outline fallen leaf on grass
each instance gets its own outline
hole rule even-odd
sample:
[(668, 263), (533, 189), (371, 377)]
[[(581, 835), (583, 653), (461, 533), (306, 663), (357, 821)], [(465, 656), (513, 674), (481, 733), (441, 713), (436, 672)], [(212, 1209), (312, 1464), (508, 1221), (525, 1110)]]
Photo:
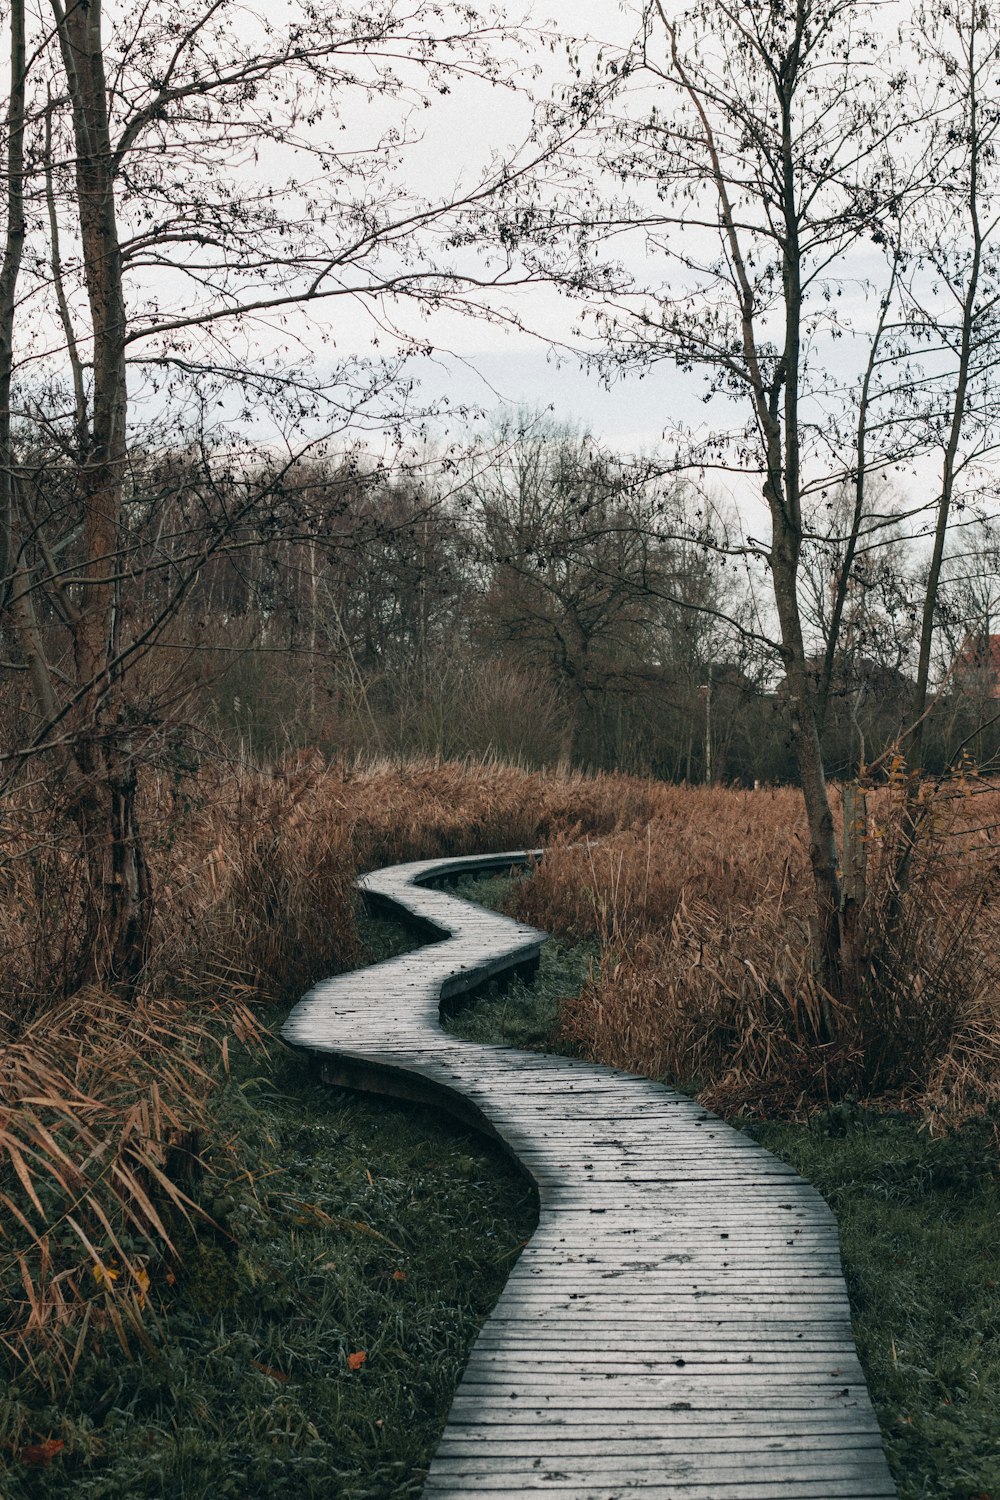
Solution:
[(134, 1278), (138, 1289), (135, 1294), (136, 1303), (141, 1310), (145, 1305), (150, 1285), (150, 1277), (148, 1271), (140, 1264), (136, 1269)]
[(285, 1374), (275, 1369), (256, 1360), (251, 1360), (251, 1365), (256, 1369), (267, 1376), (277, 1381), (284, 1383), (288, 1381), (289, 1377)]
[(94, 1279), (98, 1285), (109, 1291), (114, 1291), (114, 1282), (120, 1277), (120, 1271), (116, 1268), (96, 1260), (92, 1267)]
[(397, 1269), (392, 1274), (392, 1279), (397, 1282), (401, 1282), (406, 1281), (407, 1277), (405, 1272)]
[(44, 1467), (51, 1465), (54, 1457), (62, 1451), (65, 1445), (64, 1440), (50, 1439), (22, 1448), (17, 1455), (19, 1462), (27, 1466)]
[(313, 1218), (333, 1228), (354, 1230), (374, 1238), (387, 1245), (401, 1255), (407, 1254), (402, 1247), (363, 1221), (357, 1221), (330, 1215), (313, 1205), (308, 1205), (286, 1193), (278, 1193), (274, 1196), (290, 1199), (299, 1208), (310, 1212)]
[(357, 1370), (365, 1363), (367, 1356), (366, 1351), (357, 1351), (347, 1355), (347, 1365), (349, 1370), (353, 1372)]

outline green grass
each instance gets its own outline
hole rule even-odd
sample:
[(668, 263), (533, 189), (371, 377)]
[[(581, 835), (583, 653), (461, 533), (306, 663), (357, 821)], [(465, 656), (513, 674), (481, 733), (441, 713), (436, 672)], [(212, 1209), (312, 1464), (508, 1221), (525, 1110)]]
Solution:
[[(563, 1052), (571, 1050), (554, 1035), (563, 999), (578, 994), (599, 951), (597, 943), (565, 944), (552, 939), (543, 946), (539, 970), (534, 980), (502, 979), (483, 988), (472, 999), (460, 1004), (445, 1019), (446, 1030), (465, 1040)], [(367, 961), (381, 961), (412, 950), (420, 941), (405, 924), (381, 915), (362, 919)], [(501, 911), (518, 876), (468, 876), (454, 885), (453, 894)]]
[[(507, 1158), (492, 1146), (430, 1110), (340, 1093), (316, 1082), (306, 1059), (275, 1044), (271, 1059), (241, 1057), (217, 1097), (209, 1167), (190, 1188), (220, 1225), (185, 1234), (184, 1259), (170, 1287), (165, 1266), (151, 1268), (156, 1311), (149, 1328), (153, 1349), (127, 1361), (110, 1336), (103, 1349), (84, 1360), (73, 1390), (55, 1405), (20, 1377), (0, 1397), (0, 1497), (12, 1500), (73, 1494), (75, 1500), (213, 1500), (235, 1497), (397, 1500), (418, 1494), (471, 1343), (536, 1220), (533, 1191)], [(66, 1445), (48, 1467), (28, 1467), (16, 1454), (51, 1437)], [(403, 936), (372, 927), (373, 956), (384, 956)], [(362, 1351), (367, 1359), (352, 1373), (347, 1355)]]
[[(597, 943), (566, 944), (552, 939), (543, 946), (539, 970), (533, 982), (514, 979), (492, 984), (447, 1018), (447, 1030), (465, 1040), (568, 1053), (572, 1050), (555, 1036), (562, 1000), (578, 994), (599, 951)], [(502, 911), (514, 883), (519, 877), (518, 876), (469, 877), (458, 883), (455, 894)]]

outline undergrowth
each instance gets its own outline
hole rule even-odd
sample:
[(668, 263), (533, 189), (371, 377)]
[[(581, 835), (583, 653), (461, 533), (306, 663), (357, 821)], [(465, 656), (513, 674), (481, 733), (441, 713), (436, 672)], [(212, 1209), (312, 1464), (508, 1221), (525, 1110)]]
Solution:
[(675, 1081), (694, 1082), (703, 1103), (727, 1115), (744, 1109), (761, 1116), (790, 1117), (847, 1096), (892, 1100), (939, 1122), (957, 1122), (1000, 1102), (1000, 964), (996, 939), (1000, 873), (995, 851), (1000, 795), (987, 785), (947, 787), (928, 801), (905, 893), (893, 885), (906, 809), (904, 790), (890, 785), (870, 798), (871, 819), (866, 840), (867, 894), (857, 915), (857, 944), (839, 996), (822, 992), (813, 965), (813, 891), (799, 794), (791, 788), (753, 793), (724, 788), (656, 787), (652, 819), (593, 840), (560, 841), (510, 895), (510, 914), (563, 937), (597, 941), (601, 953), (590, 978), (562, 1016), (561, 1035), (595, 1061)]
[(0, 1493), (8, 1500), (74, 1495), (79, 1500), (212, 1500), (228, 1496), (401, 1500), (418, 1494), (469, 1348), (535, 1221), (533, 1191), (504, 1155), (431, 1111), (346, 1095), (312, 1080), (307, 1060), (274, 1044), (273, 1056), (243, 1055), (212, 1102), (211, 1140), (189, 1194), (211, 1218), (176, 1223), (181, 1261), (151, 1264), (145, 1350), (133, 1361), (109, 1335), (89, 1341), (71, 1390), (53, 1398), (16, 1369), (0, 1403)]

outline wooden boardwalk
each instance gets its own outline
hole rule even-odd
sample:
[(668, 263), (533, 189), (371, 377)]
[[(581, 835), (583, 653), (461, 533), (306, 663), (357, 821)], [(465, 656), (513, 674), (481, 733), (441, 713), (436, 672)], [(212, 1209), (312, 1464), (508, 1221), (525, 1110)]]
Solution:
[(475, 1345), (424, 1488), (424, 1500), (503, 1500), (543, 1492), (579, 1500), (884, 1500), (896, 1496), (855, 1349), (833, 1215), (817, 1193), (784, 1164), (688, 1098), (648, 1080), (575, 1060), (463, 1042), (440, 1030), (441, 1004), (503, 971), (536, 966), (544, 934), (425, 885), (461, 873), (522, 863), (531, 856), (508, 854), (396, 866), (359, 881), (369, 901), (388, 905), (441, 940), (408, 955), (318, 984), (294, 1009), (284, 1027), (285, 1040), (322, 1055), (330, 1082), (436, 1103), (502, 1140), (538, 1185), (540, 1222)]

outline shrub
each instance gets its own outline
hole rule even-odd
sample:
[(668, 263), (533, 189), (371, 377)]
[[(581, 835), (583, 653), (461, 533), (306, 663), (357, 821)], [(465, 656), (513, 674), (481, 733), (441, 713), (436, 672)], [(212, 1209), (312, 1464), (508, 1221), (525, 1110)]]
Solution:
[(656, 788), (653, 815), (645, 829), (623, 829), (593, 847), (556, 847), (515, 896), (515, 914), (567, 936), (598, 936), (602, 960), (581, 994), (564, 1007), (562, 1034), (596, 1060), (697, 1086), (704, 1102), (723, 1111), (787, 1115), (842, 1097), (897, 1097), (948, 1119), (961, 1118), (1000, 1097), (1000, 979), (994, 937), (998, 865), (993, 849), (1000, 797), (989, 785), (959, 780), (928, 795), (906, 892), (895, 884), (907, 807), (902, 783), (893, 783), (872, 797), (867, 894), (858, 917), (856, 958), (839, 997), (822, 994), (812, 969), (810, 935), (812, 892), (800, 798), (792, 789), (752, 793), (729, 789)]

